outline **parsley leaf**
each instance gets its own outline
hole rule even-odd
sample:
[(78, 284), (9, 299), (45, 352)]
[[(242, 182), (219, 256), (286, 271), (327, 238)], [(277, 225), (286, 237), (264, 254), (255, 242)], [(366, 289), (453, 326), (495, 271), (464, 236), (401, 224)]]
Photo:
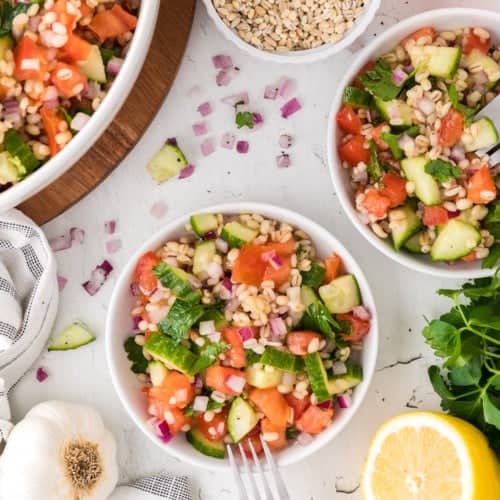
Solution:
[(393, 80), (393, 73), (389, 64), (384, 59), (379, 59), (373, 69), (368, 71), (361, 76), (359, 80), (367, 90), (377, 98), (387, 101), (393, 100), (400, 94), (402, 87), (395, 84)]
[(370, 141), (369, 145), (370, 149), (370, 160), (367, 169), (368, 174), (371, 180), (376, 182), (382, 177), (383, 173), (383, 169), (378, 157), (378, 151), (376, 145), (374, 141)]
[(470, 122), (472, 118), (476, 115), (479, 109), (479, 106), (475, 108), (471, 108), (464, 105), (459, 102), (459, 98), (457, 89), (454, 85), (450, 85), (448, 89), (448, 95), (453, 107), (463, 115), (466, 122)]
[(18, 15), (22, 13), (26, 13), (33, 3), (39, 3), (38, 1), (34, 2), (26, 3), (19, 3), (19, 2), (14, 5), (11, 0), (5, 0), (0, 3), (0, 37), (2, 37), (10, 34), (12, 27), (13, 19)]
[(256, 363), (260, 362), (261, 357), (262, 356), (254, 351), (255, 350), (249, 349), (245, 349), (246, 360), (246, 364), (248, 365), (252, 365)]
[(482, 268), (485, 269), (487, 268), (490, 269), (496, 266), (497, 263), (500, 258), (500, 244), (498, 243), (496, 244), (495, 244), (490, 248), (489, 253), (487, 257), (483, 259), (482, 264)]
[(136, 344), (134, 335), (127, 338), (124, 344), (124, 348), (127, 354), (127, 358), (132, 362), (131, 369), (136, 374), (146, 373), (148, 362), (144, 356), (142, 347)]
[(302, 285), (312, 287), (310, 288), (317, 289), (321, 285), (326, 272), (325, 267), (320, 265), (315, 262), (312, 262), (310, 270), (301, 272), (302, 278)]
[(401, 160), (404, 156), (404, 154), (398, 143), (399, 139), (405, 134), (411, 137), (416, 137), (420, 131), (418, 126), (413, 126), (402, 132), (398, 134), (394, 134), (389, 132), (383, 132), (381, 135), (381, 139), (388, 144), (392, 154), (396, 160)]
[(459, 178), (462, 172), (460, 168), (456, 166), (449, 162), (445, 161), (441, 159), (437, 159), (429, 162), (425, 165), (425, 173), (432, 175), (436, 179), (441, 182), (445, 182), (451, 178)]
[(286, 439), (288, 440), (292, 440), (296, 438), (300, 433), (300, 432), (297, 428), (292, 426), (293, 427), (288, 427), (286, 430)]
[(236, 124), (238, 128), (239, 129), (240, 129), (246, 126), (247, 127), (251, 129), (254, 127), (254, 118), (252, 113), (248, 111), (241, 111), (236, 113)]
[(302, 324), (305, 329), (322, 332), (329, 340), (335, 341), (335, 335), (334, 331), (340, 331), (340, 324), (335, 320), (324, 304), (318, 301), (309, 305), (302, 319)]

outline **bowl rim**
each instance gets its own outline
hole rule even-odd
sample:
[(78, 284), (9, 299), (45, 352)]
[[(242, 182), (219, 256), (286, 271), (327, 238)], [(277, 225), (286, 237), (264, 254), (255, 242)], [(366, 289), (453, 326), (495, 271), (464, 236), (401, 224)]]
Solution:
[(407, 18), (397, 23), (388, 29), (358, 52), (339, 84), (331, 105), (328, 121), (327, 136), (327, 160), (331, 180), (342, 207), (352, 223), (363, 236), (367, 240), (383, 254), (394, 261), (412, 270), (438, 277), (458, 279), (472, 279), (490, 276), (494, 272), (490, 269), (481, 269), (479, 263), (461, 264), (462, 268), (455, 268), (451, 265), (447, 268), (441, 263), (421, 260), (409, 253), (398, 253), (388, 244), (378, 238), (359, 218), (352, 199), (352, 194), (345, 189), (343, 180), (345, 173), (338, 158), (336, 145), (338, 128), (336, 124), (335, 116), (342, 102), (342, 94), (345, 87), (353, 78), (365, 62), (371, 58), (388, 40), (398, 33), (402, 36), (405, 30), (415, 30), (419, 25), (434, 24), (444, 18), (449, 18), (455, 16), (466, 16), (472, 19), (488, 17), (495, 17), (500, 23), (500, 14), (486, 9), (464, 8), (445, 8), (429, 10)]
[(133, 87), (141, 70), (151, 44), (156, 25), (161, 0), (152, 0), (141, 3), (137, 27), (121, 70), (101, 104), (86, 126), (56, 155), (34, 172), (18, 183), (12, 186), (0, 194), (0, 213), (18, 205), (27, 199), (35, 195), (54, 181), (75, 165), (81, 157), (91, 149), (121, 109), (125, 101)]
[(235, 32), (224, 23), (214, 7), (212, 0), (203, 0), (209, 16), (214, 22), (221, 33), (238, 47), (253, 56), (270, 62), (298, 64), (322, 60), (347, 48), (360, 36), (365, 32), (375, 17), (382, 0), (370, 0), (365, 12), (364, 12), (360, 22), (356, 21), (353, 26), (342, 39), (335, 43), (328, 43), (313, 49), (304, 49), (299, 51), (277, 52), (270, 52), (257, 48), (241, 39)]
[(113, 386), (126, 412), (138, 428), (153, 442), (169, 455), (191, 465), (210, 470), (226, 470), (230, 468), (228, 460), (221, 460), (207, 457), (193, 450), (192, 454), (187, 455), (173, 447), (165, 446), (154, 434), (142, 417), (135, 412), (127, 400), (125, 388), (121, 384), (116, 358), (118, 354), (113, 349), (114, 317), (120, 313), (119, 303), (121, 291), (130, 287), (130, 278), (138, 258), (145, 252), (156, 248), (168, 238), (168, 234), (174, 232), (185, 225), (189, 220), (190, 215), (197, 213), (260, 213), (278, 220), (289, 220), (293, 224), (306, 230), (311, 229), (322, 234), (342, 257), (350, 261), (349, 268), (356, 276), (365, 304), (369, 305), (372, 317), (370, 349), (364, 349), (366, 358), (363, 362), (363, 383), (357, 389), (357, 396), (349, 408), (349, 416), (341, 422), (331, 426), (324, 431), (309, 445), (297, 448), (298, 452), (284, 459), (280, 457), (278, 461), (280, 466), (288, 466), (305, 459), (329, 443), (348, 426), (366, 399), (375, 371), (379, 347), (379, 325), (376, 304), (370, 285), (363, 271), (356, 260), (340, 241), (324, 227), (297, 212), (271, 204), (252, 202), (235, 202), (214, 205), (187, 213), (168, 222), (143, 243), (140, 247), (129, 259), (115, 284), (109, 304), (105, 328), (105, 341), (106, 361), (111, 377)]

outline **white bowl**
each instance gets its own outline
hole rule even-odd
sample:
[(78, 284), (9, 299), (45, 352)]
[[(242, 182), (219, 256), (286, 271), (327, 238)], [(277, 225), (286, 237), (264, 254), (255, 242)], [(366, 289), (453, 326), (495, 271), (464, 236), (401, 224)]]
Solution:
[(156, 24), (160, 4), (160, 0), (143, 0), (141, 4), (137, 26), (127, 55), (123, 66), (103, 102), (86, 125), (71, 141), (66, 147), (32, 174), (0, 194), (0, 213), (21, 203), (43, 189), (74, 165), (91, 147), (98, 139), (108, 126), (119, 111), (131, 90), (139, 74), (149, 49)]
[(238, 47), (251, 55), (270, 62), (287, 63), (309, 63), (321, 60), (349, 47), (358, 37), (364, 33), (374, 18), (377, 11), (380, 5), (381, 0), (369, 0), (368, 5), (364, 9), (360, 17), (355, 21), (354, 25), (345, 35), (341, 40), (335, 43), (328, 43), (313, 49), (308, 49), (285, 52), (271, 52), (259, 49), (240, 38), (236, 31), (227, 26), (222, 20), (213, 4), (213, 0), (203, 0), (208, 13), (221, 33)]
[[(225, 469), (229, 467), (228, 461), (204, 456), (193, 448), (181, 434), (167, 444), (162, 444), (147, 421), (149, 418), (141, 386), (136, 377), (130, 370), (130, 365), (123, 348), (124, 341), (131, 333), (131, 323), (130, 312), (133, 307), (134, 299), (129, 292), (134, 268), (139, 257), (146, 251), (155, 250), (168, 240), (178, 238), (185, 233), (185, 225), (189, 220), (188, 214), (169, 223), (148, 240), (135, 254), (122, 272), (113, 292), (107, 316), (105, 341), (107, 360), (113, 383), (120, 399), (133, 420), (146, 436), (168, 453), (182, 461), (193, 465), (211, 469)], [(364, 303), (371, 311), (373, 319), (370, 333), (365, 339), (359, 360), (363, 367), (364, 381), (354, 390), (352, 406), (338, 412), (330, 426), (306, 446), (296, 444), (284, 450), (277, 455), (278, 463), (283, 466), (289, 465), (304, 459), (329, 442), (344, 429), (359, 407), (366, 394), (374, 372), (378, 347), (378, 323), (375, 304), (369, 285), (361, 269), (341, 243), (326, 230), (312, 221), (292, 211), (266, 204), (252, 203), (234, 203), (210, 207), (197, 212), (230, 214), (245, 213), (258, 213), (273, 219), (287, 222), (296, 227), (301, 228), (309, 234), (321, 257), (325, 257), (335, 251), (342, 257), (346, 270), (356, 275)]]
[(330, 112), (327, 136), (327, 153), (330, 172), (333, 184), (342, 206), (353, 224), (371, 244), (391, 259), (413, 270), (447, 278), (468, 279), (491, 275), (491, 270), (481, 268), (480, 262), (467, 263), (459, 262), (452, 264), (432, 262), (429, 256), (421, 256), (408, 253), (395, 251), (391, 243), (380, 239), (371, 231), (369, 227), (362, 223), (355, 208), (353, 194), (350, 184), (348, 171), (342, 167), (337, 148), (341, 138), (335, 119), (337, 112), (342, 105), (342, 97), (343, 89), (351, 82), (367, 61), (374, 59), (392, 49), (406, 36), (424, 26), (432, 26), (440, 30), (444, 30), (470, 26), (480, 26), (490, 31), (496, 42), (500, 42), (500, 14), (491, 11), (463, 8), (447, 8), (428, 11), (402, 21), (389, 29), (375, 39), (359, 53), (348, 69), (338, 87)]

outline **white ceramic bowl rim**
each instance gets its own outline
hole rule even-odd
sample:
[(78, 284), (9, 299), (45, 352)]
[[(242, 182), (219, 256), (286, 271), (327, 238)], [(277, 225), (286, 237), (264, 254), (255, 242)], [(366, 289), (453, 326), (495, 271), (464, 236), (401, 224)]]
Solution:
[(59, 177), (76, 163), (92, 146), (105, 130), (119, 111), (132, 88), (142, 67), (150, 45), (155, 28), (159, 8), (160, 0), (142, 0), (136, 30), (122, 68), (102, 103), (84, 128), (70, 142), (64, 149), (33, 173), (20, 182), (0, 193), (0, 213), (14, 207), (41, 190)]
[(237, 46), (251, 55), (271, 62), (286, 63), (295, 63), (299, 64), (309, 62), (318, 61), (337, 53), (347, 48), (361, 35), (365, 32), (367, 28), (374, 18), (382, 0), (369, 0), (362, 13), (351, 28), (342, 39), (335, 43), (329, 43), (313, 49), (308, 49), (278, 53), (262, 50), (246, 42), (239, 37), (234, 30), (225, 25), (214, 6), (212, 0), (203, 0), (209, 15), (216, 25), (220, 32)]
[(453, 20), (457, 18), (469, 19), (468, 24), (481, 25), (487, 18), (491, 24), (493, 20), (500, 27), (500, 14), (482, 9), (460, 8), (447, 8), (428, 11), (403, 20), (390, 28), (357, 53), (339, 85), (333, 101), (329, 117), (327, 136), (327, 148), (328, 164), (333, 184), (342, 206), (353, 224), (368, 241), (386, 256), (402, 265), (414, 270), (436, 276), (459, 279), (469, 279), (487, 276), (491, 276), (492, 271), (488, 269), (481, 269), (479, 263), (457, 263), (452, 265), (444, 263), (433, 263), (429, 256), (419, 257), (403, 252), (396, 252), (390, 244), (379, 239), (367, 226), (362, 223), (354, 206), (351, 189), (345, 189), (346, 181), (346, 171), (342, 167), (337, 154), (337, 130), (335, 116), (342, 103), (342, 91), (354, 78), (366, 61), (372, 59), (374, 55), (379, 55), (388, 49), (387, 43), (393, 39), (398, 40), (422, 26), (437, 25), (444, 22), (448, 25), (453, 25)]
[[(284, 208), (262, 203), (245, 202), (218, 205), (198, 210), (194, 213), (221, 213), (225, 214), (246, 213), (258, 213), (279, 220), (286, 221), (311, 233), (311, 238), (315, 241), (312, 233), (319, 234), (321, 239), (328, 242), (328, 247), (340, 254), (349, 271), (355, 274), (363, 297), (363, 303), (371, 310), (372, 316), (371, 330), (362, 352), (364, 381), (355, 389), (352, 406), (341, 411), (333, 424), (306, 446), (295, 445), (287, 450), (292, 451), (285, 458), (278, 457), (279, 466), (290, 465), (304, 459), (327, 444), (347, 426), (361, 405), (366, 395), (374, 373), (378, 349), (378, 318), (374, 299), (364, 274), (354, 259), (341, 243), (323, 227), (303, 216)], [(125, 377), (135, 377), (127, 365), (126, 374), (119, 373), (117, 361), (126, 357), (122, 347), (126, 332), (116, 331), (116, 319), (121, 314), (129, 315), (129, 310), (124, 312), (120, 307), (120, 301), (124, 293), (129, 293), (131, 275), (138, 259), (144, 252), (157, 248), (168, 239), (169, 234), (180, 231), (189, 220), (189, 215), (184, 215), (168, 223), (143, 244), (139, 250), (133, 255), (121, 273), (113, 291), (107, 315), (105, 341), (107, 363), (115, 389), (128, 414), (139, 428), (155, 443), (168, 453), (178, 459), (196, 466), (215, 470), (227, 470), (229, 466), (228, 461), (207, 457), (190, 448), (188, 453), (175, 449), (175, 441), (166, 445), (161, 443), (143, 417), (134, 410), (124, 386)]]

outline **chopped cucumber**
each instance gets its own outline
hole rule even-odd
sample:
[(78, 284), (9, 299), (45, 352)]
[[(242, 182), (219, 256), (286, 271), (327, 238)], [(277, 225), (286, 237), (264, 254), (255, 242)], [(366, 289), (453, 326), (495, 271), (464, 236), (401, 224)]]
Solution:
[(191, 351), (182, 345), (177, 343), (167, 336), (160, 333), (153, 333), (145, 343), (144, 348), (153, 358), (153, 359), (161, 361), (167, 368), (179, 371), (186, 374), (191, 375), (191, 371), (197, 358)]
[(260, 361), (262, 364), (277, 368), (286, 371), (296, 373), (303, 371), (304, 366), (301, 358), (290, 353), (284, 352), (272, 347), (268, 347), (263, 354)]
[(206, 268), (214, 259), (217, 253), (216, 246), (214, 241), (210, 240), (201, 242), (196, 245), (193, 258), (193, 273), (198, 276), (205, 272)]
[(344, 89), (343, 96), (343, 102), (351, 105), (354, 107), (366, 107), (370, 108), (374, 107), (374, 100), (372, 95), (366, 91), (356, 87), (352, 86), (348, 86)]
[(37, 159), (31, 148), (19, 132), (13, 129), (9, 129), (5, 134), (4, 139), (4, 145), (5, 149), (13, 158), (17, 158), (25, 169), (27, 174), (31, 173), (38, 168), (41, 164), (40, 160)]
[(228, 321), (226, 319), (224, 314), (220, 309), (211, 308), (206, 311), (200, 319), (200, 321), (214, 321), (214, 325), (217, 332), (222, 332), (227, 325), (228, 325)]
[(148, 364), (148, 370), (151, 380), (153, 386), (158, 387), (162, 385), (165, 378), (168, 372), (168, 371), (164, 364), (160, 361), (150, 361)]
[(330, 394), (334, 395), (343, 393), (361, 383), (363, 379), (362, 367), (358, 365), (347, 365), (347, 372), (342, 375), (334, 376), (328, 380), (328, 389)]
[(62, 351), (76, 349), (90, 343), (96, 339), (94, 334), (86, 325), (76, 322), (67, 327), (58, 335), (51, 342), (48, 347), (48, 351)]
[(481, 66), (483, 70), (487, 76), (490, 84), (495, 84), (500, 78), (500, 66), (495, 60), (476, 49), (473, 49), (470, 54), (464, 56), (463, 58), (466, 68), (470, 70), (472, 67), (476, 67)]
[(307, 286), (302, 286), (301, 289), (301, 301), (303, 305), (304, 305), (306, 310), (312, 304), (320, 302), (320, 300), (318, 296), (314, 290), (311, 287)]
[(247, 367), (245, 373), (246, 379), (248, 384), (254, 387), (261, 389), (276, 387), (281, 383), (282, 371), (272, 366), (273, 370), (271, 370), (259, 362)]
[(433, 177), (425, 172), (425, 167), (428, 162), (427, 158), (421, 156), (409, 159), (405, 159), (401, 162), (401, 166), (407, 179), (415, 184), (415, 194), (425, 205), (429, 206), (441, 204), (441, 197), (439, 185)]
[[(480, 220), (479, 222), (475, 216), (474, 218), (474, 213), (471, 208), (461, 211), (457, 219), (462, 221), (475, 227), (479, 228), (480, 224)], [(487, 219), (485, 222), (488, 223)]]
[(0, 60), (5, 60), (7, 50), (12, 49), (13, 45), (13, 41), (10, 35), (3, 35), (5, 36), (0, 37)]
[(359, 288), (355, 277), (351, 274), (348, 274), (335, 279), (327, 285), (320, 287), (319, 294), (330, 313), (335, 314), (341, 314), (349, 312), (355, 307), (361, 305), (361, 298)]
[(240, 223), (235, 221), (226, 224), (223, 228), (221, 233), (221, 237), (228, 243), (231, 248), (239, 248), (248, 243), (254, 240), (258, 236), (258, 231), (247, 227)]
[(210, 232), (215, 231), (218, 227), (218, 221), (216, 216), (212, 214), (197, 214), (190, 217), (190, 223), (193, 230), (198, 236), (202, 237), (206, 234)]
[(79, 62), (78, 65), (83, 74), (87, 76), (88, 79), (97, 81), (99, 83), (106, 83), (107, 80), (105, 68), (101, 52), (97, 45), (92, 45), (88, 58), (84, 61)]
[(410, 206), (407, 205), (390, 210), (389, 215), (389, 225), (391, 229), (391, 234), (394, 246), (396, 250), (400, 250), (401, 247), (405, 245), (408, 240), (421, 228), (421, 221), (414, 210)]
[(480, 149), (487, 148), (498, 143), (499, 139), (499, 134), (493, 122), (488, 117), (483, 117), (472, 124), (471, 127), (477, 127), (477, 134), (472, 136), (472, 142), (467, 142), (463, 141), (465, 145), (465, 150), (468, 152), (476, 151)]
[(196, 302), (200, 300), (201, 296), (201, 291), (194, 291), (189, 281), (195, 278), (190, 274), (179, 268), (174, 267), (164, 262), (159, 263), (153, 270), (154, 275), (158, 278), (162, 286), (169, 289), (177, 296), (188, 302)]
[(256, 412), (249, 403), (239, 396), (233, 400), (230, 408), (227, 421), (228, 431), (233, 441), (238, 442), (250, 432), (254, 428), (258, 421), (258, 417)]
[(444, 227), (437, 237), (432, 246), (431, 251), (432, 260), (437, 261), (451, 261), (459, 259), (469, 254), (481, 241), (481, 236), (478, 230), (471, 225), (456, 219), (451, 219)]
[(225, 446), (222, 440), (218, 441), (210, 440), (197, 428), (195, 427), (186, 433), (186, 437), (189, 443), (197, 450), (201, 453), (208, 456), (221, 459), (225, 458)]
[(420, 238), (421, 232), (418, 232), (412, 236), (405, 242), (404, 247), (407, 250), (412, 253), (420, 254), (424, 252), (422, 252), (422, 247), (420, 243)]
[(384, 101), (380, 99), (376, 99), (376, 105), (382, 116), (386, 120), (391, 124), (391, 120), (396, 119), (402, 120), (402, 123), (398, 123), (397, 127), (408, 127), (412, 125), (413, 121), (413, 112), (411, 107), (407, 103), (400, 99), (396, 99), (389, 101)]
[(184, 154), (178, 146), (171, 144), (166, 144), (160, 149), (150, 161), (147, 166), (147, 169), (155, 181), (159, 183), (163, 183), (172, 177), (178, 175), (181, 170), (189, 164)]
[(318, 352), (306, 355), (305, 358), (305, 363), (306, 369), (312, 390), (318, 401), (320, 403), (331, 398), (331, 395), (328, 388), (328, 377), (322, 360)]
[(17, 182), (20, 178), (19, 172), (16, 166), (16, 161), (9, 153), (4, 151), (5, 152), (0, 153), (0, 185), (8, 184)]
[(459, 66), (462, 53), (461, 49), (457, 47), (427, 46), (421, 46), (413, 45), (407, 49), (413, 66), (420, 73), (426, 72), (433, 76), (443, 78), (453, 78)]

